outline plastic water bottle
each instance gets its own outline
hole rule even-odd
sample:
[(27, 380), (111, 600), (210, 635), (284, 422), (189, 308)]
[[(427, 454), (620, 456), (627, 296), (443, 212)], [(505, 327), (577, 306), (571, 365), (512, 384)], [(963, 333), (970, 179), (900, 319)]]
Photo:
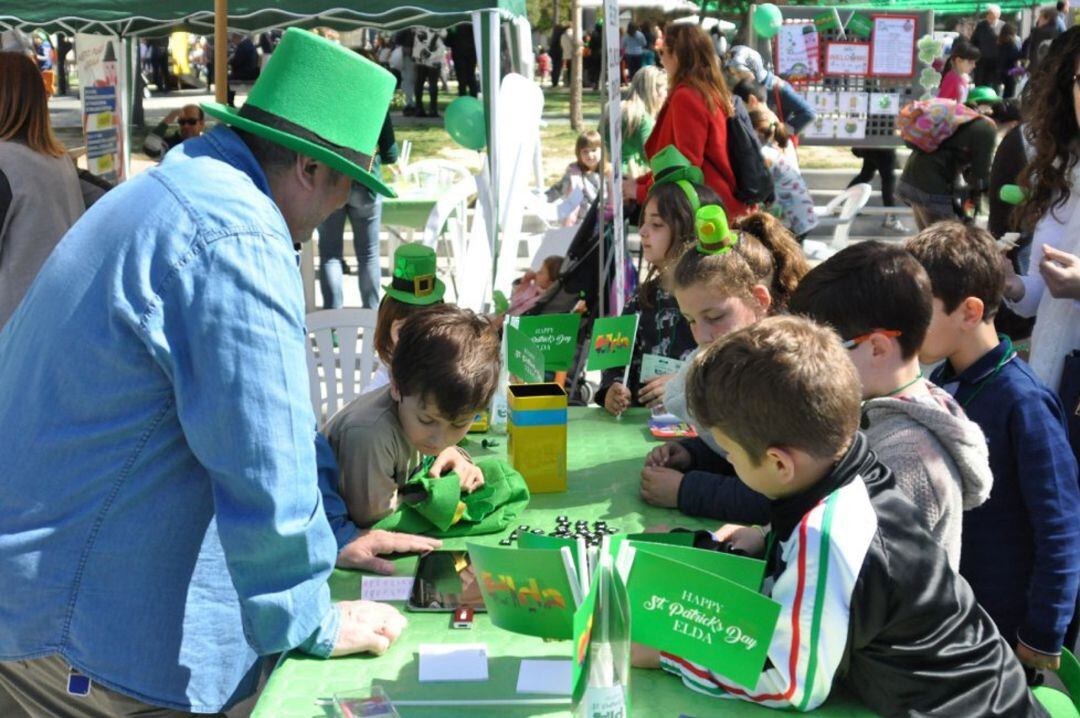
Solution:
[(507, 395), (509, 383), (509, 378), (506, 360), (507, 352), (507, 337), (504, 331), (501, 344), (501, 357), (499, 377), (496, 390), (491, 400), (489, 422), (490, 431), (503, 434), (507, 433), (508, 415), (508, 400)]
[(575, 705), (574, 718), (630, 718), (630, 627), (629, 600), (625, 585), (615, 571), (613, 557), (605, 551), (601, 556), (598, 581), (593, 590), (599, 590), (594, 611), (592, 634), (589, 644), (589, 665), (585, 691), (580, 701)]

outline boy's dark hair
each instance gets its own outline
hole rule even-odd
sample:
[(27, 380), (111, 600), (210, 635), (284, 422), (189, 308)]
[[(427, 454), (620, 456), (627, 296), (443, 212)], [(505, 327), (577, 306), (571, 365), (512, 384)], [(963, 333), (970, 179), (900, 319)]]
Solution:
[(947, 313), (952, 313), (967, 297), (977, 297), (984, 304), (983, 321), (992, 321), (1000, 306), (1004, 290), (1005, 280), (1004, 260), (993, 238), (986, 230), (956, 221), (942, 221), (928, 227), (907, 242), (907, 248), (923, 266), (930, 278), (933, 296), (941, 300)]
[(915, 356), (923, 342), (932, 317), (933, 308), (930, 278), (913, 255), (901, 247), (877, 241), (866, 241), (849, 246), (813, 269), (805, 275), (789, 301), (789, 310), (830, 326), (844, 339), (852, 339), (878, 329), (895, 330), (901, 333), (897, 339), (905, 360)]
[(704, 426), (717, 429), (741, 446), (755, 465), (759, 465), (767, 449), (774, 446), (795, 448), (821, 459), (834, 459), (842, 455), (849, 447), (860, 421), (861, 385), (855, 368), (834, 331), (801, 317), (772, 316), (714, 342), (694, 360), (686, 382), (690, 413)]
[(425, 402), (432, 403), (445, 418), (452, 419), (464, 416), (487, 406), (497, 385), (500, 368), (500, 341), (490, 323), (473, 312), (450, 304), (435, 304), (413, 314), (402, 325), (391, 363), (391, 376), (401, 396), (418, 396)]
[(732, 94), (741, 98), (743, 102), (748, 104), (751, 96), (756, 97), (763, 105), (767, 100), (767, 95), (764, 86), (750, 79), (741, 79), (732, 88)]

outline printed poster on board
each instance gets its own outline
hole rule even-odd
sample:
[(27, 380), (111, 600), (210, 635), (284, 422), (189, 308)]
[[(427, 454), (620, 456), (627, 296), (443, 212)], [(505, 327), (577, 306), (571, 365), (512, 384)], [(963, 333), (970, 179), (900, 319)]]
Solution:
[(915, 73), (916, 34), (918, 24), (916, 15), (891, 16), (875, 15), (873, 19), (873, 29), (871, 59), (871, 73), (876, 76), (901, 77), (912, 77)]
[(813, 23), (808, 22), (799, 24), (786, 24), (781, 26), (776, 42), (776, 60), (777, 74), (789, 80), (795, 80), (816, 78), (820, 76), (820, 37)]
[(119, 39), (113, 37), (81, 33), (76, 35), (75, 45), (77, 70), (81, 89), (82, 109), (82, 123), (86, 145), (87, 169), (93, 174), (115, 183), (123, 180), (124, 135), (122, 121), (122, 100), (120, 70), (121, 45)]

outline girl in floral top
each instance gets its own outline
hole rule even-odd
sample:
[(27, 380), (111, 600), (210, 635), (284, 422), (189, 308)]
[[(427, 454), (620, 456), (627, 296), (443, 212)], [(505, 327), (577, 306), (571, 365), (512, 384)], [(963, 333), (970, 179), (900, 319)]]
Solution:
[[(643, 382), (641, 375), (644, 354), (653, 354), (680, 360), (685, 359), (696, 346), (693, 336), (671, 293), (662, 286), (660, 279), (665, 269), (675, 263), (686, 248), (693, 245), (696, 240), (693, 218), (694, 212), (685, 190), (676, 183), (657, 183), (651, 188), (644, 209), (639, 230), (642, 246), (642, 257), (650, 263), (650, 271), (634, 297), (624, 308), (623, 315), (639, 313), (639, 320), (632, 361), (628, 376), (628, 385), (623, 385), (624, 367), (603, 371), (601, 386), (596, 398), (597, 403), (616, 416), (630, 406), (662, 407), (663, 387), (673, 374), (656, 377)], [(719, 203), (719, 199), (711, 189), (700, 185), (695, 187), (702, 204)]]
[(762, 157), (772, 176), (776, 197), (776, 205), (781, 210), (782, 220), (800, 242), (819, 223), (809, 190), (797, 167), (791, 165), (785, 155), (785, 151), (789, 144), (789, 137), (783, 125), (769, 109), (759, 107), (750, 111), (749, 115), (760, 140)]

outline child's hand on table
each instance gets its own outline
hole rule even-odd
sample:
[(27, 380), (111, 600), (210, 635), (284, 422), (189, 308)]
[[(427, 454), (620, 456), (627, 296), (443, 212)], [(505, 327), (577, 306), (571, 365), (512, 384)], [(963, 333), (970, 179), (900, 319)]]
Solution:
[(359, 536), (345, 546), (339, 553), (336, 565), (340, 568), (364, 570), (384, 575), (391, 575), (396, 571), (393, 562), (378, 557), (382, 555), (401, 553), (426, 553), (440, 548), (443, 544), (440, 540), (424, 536), (373, 529), (361, 532)]
[(642, 470), (641, 495), (645, 501), (655, 506), (667, 508), (677, 508), (679, 489), (684, 477), (684, 473), (667, 467), (647, 466)]
[(1021, 643), (1017, 643), (1015, 647), (1015, 653), (1022, 664), (1043, 671), (1056, 671), (1060, 666), (1060, 656), (1040, 653), (1032, 649)]
[(655, 377), (643, 385), (639, 391), (638, 396), (638, 401), (650, 409), (655, 408), (663, 408), (663, 397), (666, 384), (674, 377), (674, 374), (668, 374)]
[(665, 467), (684, 471), (690, 468), (693, 459), (687, 449), (677, 442), (668, 442), (650, 451), (645, 460), (645, 467)]
[(726, 524), (713, 533), (717, 541), (726, 541), (730, 543), (732, 548), (743, 551), (747, 556), (756, 557), (763, 557), (765, 553), (765, 536), (761, 527), (751, 526), (744, 526), (737, 524)]
[(407, 619), (392, 605), (363, 600), (337, 602), (341, 614), (338, 635), (331, 653), (331, 657), (367, 652), (377, 655), (382, 655), (398, 637), (407, 624)]
[(604, 403), (605, 409), (615, 416), (619, 415), (629, 407), (631, 399), (631, 393), (629, 389), (621, 383), (617, 382), (610, 385), (606, 394)]
[(438, 477), (451, 472), (458, 473), (461, 489), (469, 494), (484, 484), (484, 478), (481, 470), (455, 446), (451, 446), (439, 453), (430, 469), (429, 476)]

